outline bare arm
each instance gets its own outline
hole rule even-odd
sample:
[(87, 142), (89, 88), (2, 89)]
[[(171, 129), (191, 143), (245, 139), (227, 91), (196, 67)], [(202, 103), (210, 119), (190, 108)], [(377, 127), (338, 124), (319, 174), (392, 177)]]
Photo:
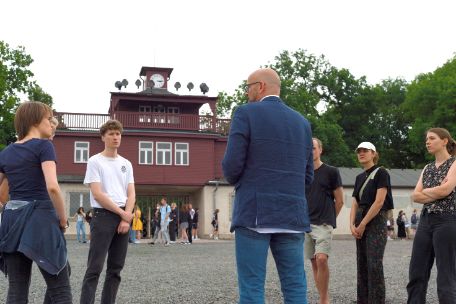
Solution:
[(90, 189), (95, 200), (104, 208), (120, 216), (126, 222), (130, 223), (133, 217), (132, 211), (134, 204), (134, 199), (132, 204), (129, 199), (130, 197), (127, 198), (126, 210), (121, 209), (118, 205), (109, 198), (107, 194), (102, 191), (101, 183), (97, 182), (92, 182), (94, 183), (90, 183)]
[(448, 172), (446, 177), (442, 183), (442, 184), (436, 187), (423, 189), (422, 193), (431, 198), (434, 200), (441, 199), (449, 195), (456, 187), (456, 162), (453, 162), (453, 163)]
[(8, 181), (6, 177), (3, 173), (0, 173), (0, 204), (4, 204), (8, 201), (9, 197), (9, 186)]
[(59, 218), (61, 228), (65, 229), (68, 220), (66, 214), (64, 205), (64, 201), (61, 193), (57, 178), (56, 169), (56, 165), (55, 161), (44, 161), (41, 165), (45, 180), (47, 190), (54, 207)]
[[(118, 233), (123, 234), (128, 233), (130, 228), (130, 223), (133, 217), (133, 213), (132, 212), (135, 205), (136, 199), (135, 191), (135, 187), (133, 183), (129, 183), (127, 189), (127, 200), (125, 208), (125, 213), (131, 215), (131, 219), (127, 220), (123, 218), (119, 224), (117, 229)], [(134, 215), (135, 217), (136, 215), (136, 211)]]
[(429, 203), (433, 201), (435, 201), (435, 199), (433, 199), (427, 195), (423, 193), (423, 186), (422, 182), (423, 172), (421, 172), (421, 174), (413, 193), (412, 193), (411, 197), (414, 202), (424, 204)]
[(355, 198), (353, 198), (352, 203), (352, 205), (350, 213), (350, 228), (352, 235), (356, 238), (358, 238), (358, 232), (357, 234), (355, 227), (356, 229), (355, 223), (356, 217), (356, 213), (358, 208), (358, 204)]
[(343, 202), (344, 196), (343, 187), (337, 187), (333, 192), (335, 204), (336, 213), (336, 217), (337, 217), (343, 207), (344, 201)]

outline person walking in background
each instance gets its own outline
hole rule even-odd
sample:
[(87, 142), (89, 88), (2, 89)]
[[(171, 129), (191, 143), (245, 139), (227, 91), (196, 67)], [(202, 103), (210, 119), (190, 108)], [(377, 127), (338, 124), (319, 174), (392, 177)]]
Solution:
[(306, 298), (307, 288), (304, 267), (303, 246), (305, 232), (310, 232), (310, 225), (304, 187), (312, 182), (313, 173), (312, 150), (312, 135), (309, 122), (300, 114), (287, 106), (279, 97), (281, 84), (278, 74), (269, 67), (253, 72), (248, 78), (245, 90), (250, 102), (237, 108), (232, 119), (226, 152), (222, 163), (224, 175), (229, 183), (235, 185), (236, 190), (231, 230), (236, 232), (235, 245), (240, 303), (264, 303), (264, 288), (268, 251), (270, 249), (275, 260), (285, 303), (307, 303)]
[(85, 219), (86, 215), (83, 207), (79, 207), (75, 215), (74, 214), (74, 218), (76, 218), (76, 224), (77, 238), (78, 242), (82, 243), (86, 243), (86, 238), (85, 223)]
[(320, 298), (320, 304), (330, 304), (328, 291), (329, 283), (329, 272), (328, 261), (331, 251), (332, 232), (336, 225), (336, 219), (344, 203), (343, 198), (344, 195), (342, 185), (341, 177), (338, 169), (322, 162), (321, 157), (323, 150), (322, 142), (317, 138), (313, 138), (313, 157), (314, 179), (311, 185), (306, 188), (306, 197), (308, 204), (311, 227), (312, 231), (305, 234), (305, 243), (304, 245), (306, 258), (311, 260), (312, 267), (315, 284), (318, 290)]
[(170, 219), (169, 228), (170, 239), (170, 243), (175, 243), (176, 241), (176, 236), (178, 217), (177, 206), (175, 202), (172, 202), (171, 205)]
[(101, 138), (105, 147), (103, 151), (89, 158), (84, 182), (90, 189), (90, 203), (94, 210), (91, 225), (91, 241), (88, 255), (87, 268), (82, 284), (80, 304), (94, 304), (96, 291), (100, 275), (107, 257), (106, 275), (101, 296), (101, 304), (115, 303), (118, 289), (121, 281), (120, 273), (124, 266), (127, 252), (130, 226), (133, 217), (132, 213), (136, 199), (132, 163), (117, 153), (120, 146), (123, 128), (121, 123), (116, 120), (109, 120), (100, 127)]
[(403, 210), (400, 210), (398, 216), (396, 220), (396, 222), (398, 229), (397, 237), (401, 240), (407, 237), (406, 233), (405, 224), (405, 219)]
[(414, 209), (411, 218), (411, 228), (413, 235), (413, 237), (416, 233), (417, 228), (418, 226), (419, 218), (417, 214), (417, 210), (415, 209)]
[(209, 237), (215, 239), (213, 240), (218, 240), (219, 222), (218, 217), (219, 209), (215, 209), (212, 216), (212, 220), (211, 222), (212, 228), (212, 232)]
[(199, 214), (199, 210), (197, 207), (195, 210), (194, 218), (193, 216), (192, 229), (192, 234), (193, 240), (198, 240), (198, 228)]
[(179, 221), (179, 225), (181, 232), (181, 241), (180, 243), (185, 245), (186, 244), (190, 244), (188, 241), (188, 237), (187, 233), (188, 227), (188, 219), (189, 217), (188, 206), (187, 204), (183, 204), (180, 211), (179, 215), (180, 215)]
[[(171, 212), (171, 208), (167, 203), (166, 197), (162, 197), (160, 203), (160, 207), (159, 211), (160, 215), (160, 229), (159, 233), (162, 237), (164, 241), (164, 245), (165, 247), (169, 246), (169, 241), (170, 241), (168, 229), (169, 221), (169, 217)], [(156, 236), (158, 237), (158, 234), (156, 234), (150, 244), (154, 245), (157, 239)]]
[(187, 233), (188, 237), (188, 241), (191, 245), (192, 241), (192, 237), (193, 223), (193, 219), (195, 214), (195, 210), (194, 210), (192, 205), (190, 202), (188, 205), (188, 214), (189, 212), (188, 221), (188, 228)]
[(132, 223), (132, 229), (135, 233), (136, 240), (140, 240), (142, 235), (143, 227), (143, 223), (141, 219), (141, 215), (142, 215), (140, 208), (136, 205), (135, 205), (133, 213), (134, 215)]
[(394, 209), (390, 178), (388, 171), (382, 167), (377, 166), (379, 155), (374, 145), (369, 142), (361, 142), (356, 149), (358, 161), (365, 171), (356, 177), (353, 195), (352, 206), (350, 216), (350, 224), (351, 232), (356, 240), (357, 266), (357, 303), (378, 304), (385, 303), (385, 285), (383, 269), (383, 258), (387, 240), (387, 232), (386, 228), (387, 214), (387, 210)]
[(430, 128), (426, 134), (426, 147), (429, 153), (435, 157), (434, 161), (425, 166), (418, 181), (412, 196), (414, 202), (423, 204), (419, 223), (414, 240), (409, 269), (409, 282), (407, 286), (408, 298), (408, 303), (425, 303), (429, 278), (435, 260), (437, 271), (437, 291), (439, 303), (456, 303), (456, 191), (456, 156), (456, 143), (446, 129), (440, 128)]
[[(17, 108), (14, 119), (14, 126), (19, 140), (9, 145), (0, 153), (0, 185), (7, 177), (8, 181), (8, 187), (2, 187), (1, 198), (9, 197), (2, 214), (2, 223), (0, 227), (0, 259), (1, 269), (8, 277), (8, 287), (6, 303), (28, 303), (28, 297), (31, 280), (32, 262), (36, 263), (46, 283), (45, 303), (50, 303), (50, 299), (55, 303), (72, 303), (66, 243), (64, 233), (68, 223), (63, 199), (57, 179), (55, 150), (52, 144), (48, 139), (52, 135), (53, 129), (51, 124), (52, 116), (52, 111), (50, 107), (40, 102), (24, 102)], [(9, 196), (3, 192), (9, 190)]]

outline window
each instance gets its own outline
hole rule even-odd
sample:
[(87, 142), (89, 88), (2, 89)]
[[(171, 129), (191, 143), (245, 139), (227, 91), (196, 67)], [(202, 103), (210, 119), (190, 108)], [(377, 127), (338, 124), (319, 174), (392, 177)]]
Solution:
[(156, 145), (156, 164), (159, 165), (170, 165), (172, 164), (171, 155), (172, 144), (168, 142), (157, 142)]
[(74, 162), (77, 163), (86, 163), (88, 162), (89, 154), (89, 142), (75, 142), (74, 158)]
[(167, 122), (170, 124), (179, 124), (180, 118), (179, 120), (179, 115), (171, 115), (174, 114), (179, 114), (180, 110), (179, 107), (167, 107), (167, 111), (168, 115), (167, 118)]
[[(139, 106), (139, 112), (142, 113), (150, 113), (151, 111), (151, 106)], [(151, 122), (151, 116), (149, 115), (140, 115), (139, 118), (139, 122)]]
[(189, 157), (189, 144), (187, 143), (175, 143), (175, 165), (188, 165), (189, 163), (188, 159)]
[(153, 121), (155, 123), (165, 123), (165, 107), (162, 105), (157, 105), (153, 107), (154, 116)]
[(142, 164), (149, 165), (153, 164), (153, 142), (148, 142), (140, 141), (139, 144), (139, 164)]
[(85, 211), (86, 212), (91, 209), (89, 192), (69, 192), (70, 201), (69, 208), (69, 216), (74, 216), (76, 213), (79, 207), (83, 207)]

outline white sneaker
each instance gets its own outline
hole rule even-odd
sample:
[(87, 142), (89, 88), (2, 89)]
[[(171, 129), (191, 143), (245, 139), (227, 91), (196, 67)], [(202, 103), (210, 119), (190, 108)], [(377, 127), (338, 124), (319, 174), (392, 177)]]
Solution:
[(214, 237), (214, 240), (218, 240), (218, 237)]

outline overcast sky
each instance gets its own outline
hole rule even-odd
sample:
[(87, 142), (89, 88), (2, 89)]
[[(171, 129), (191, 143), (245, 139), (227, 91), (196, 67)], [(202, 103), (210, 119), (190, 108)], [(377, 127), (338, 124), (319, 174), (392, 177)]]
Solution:
[(0, 0), (0, 39), (15, 47), (22, 44), (34, 60), (31, 68), (39, 85), (54, 98), (55, 108), (59, 111), (72, 112), (107, 113), (111, 91), (115, 91), (114, 82), (126, 78), (130, 83), (125, 91), (136, 92), (135, 82), (142, 66), (174, 67), (170, 80), (171, 88), (175, 81), (180, 81), (183, 87), (179, 92), (187, 94), (186, 83), (191, 81), (196, 85), (193, 94), (199, 94), (199, 83), (206, 82), (210, 88), (209, 96), (216, 96), (219, 91), (231, 92), (255, 69), (270, 62), (283, 50), (305, 49), (316, 55), (324, 54), (330, 63), (340, 68), (347, 68), (357, 77), (365, 75), (371, 84), (389, 77), (402, 77), (409, 81), (420, 73), (433, 71), (455, 55), (456, 49), (456, 1), (346, 0), (289, 1), (249, 0), (239, 1), (195, 0), (105, 1), (99, 0), (59, 1), (39, 0), (14, 1)]

